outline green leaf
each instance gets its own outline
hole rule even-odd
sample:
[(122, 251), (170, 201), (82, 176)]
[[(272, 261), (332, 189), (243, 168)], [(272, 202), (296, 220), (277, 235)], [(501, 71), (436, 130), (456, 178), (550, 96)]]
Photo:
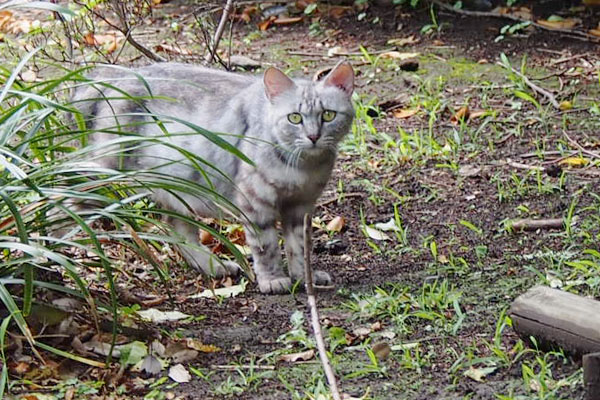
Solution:
[(124, 365), (134, 365), (141, 361), (145, 358), (148, 353), (147, 345), (139, 341), (135, 341), (122, 346), (121, 345), (120, 352), (121, 350), (120, 363)]
[(315, 2), (310, 4), (305, 8), (304, 12), (306, 15), (310, 15), (311, 14), (317, 9), (318, 3)]

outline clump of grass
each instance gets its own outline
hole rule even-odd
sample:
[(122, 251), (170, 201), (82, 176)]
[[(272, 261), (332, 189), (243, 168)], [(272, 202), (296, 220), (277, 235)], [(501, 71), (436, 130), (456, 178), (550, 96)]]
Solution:
[[(38, 340), (25, 319), (31, 312), (37, 289), (41, 288), (79, 297), (85, 300), (97, 325), (99, 320), (97, 308), (99, 302), (89, 290), (90, 284), (82, 272), (91, 267), (101, 269), (109, 295), (109, 304), (99, 303), (109, 312), (111, 321), (117, 321), (117, 298), (114, 280), (116, 256), (106, 250), (107, 246), (116, 245), (133, 250), (151, 264), (164, 282), (168, 276), (168, 267), (154, 256), (154, 251), (166, 243), (175, 244), (178, 240), (161, 220), (162, 216), (183, 219), (208, 231), (221, 240), (240, 263), (245, 264), (242, 254), (216, 230), (199, 222), (188, 216), (161, 209), (150, 200), (149, 194), (157, 190), (164, 190), (179, 196), (186, 195), (211, 199), (225, 209), (236, 211), (232, 204), (213, 190), (208, 179), (206, 185), (166, 175), (159, 169), (124, 171), (101, 168), (92, 162), (99, 156), (100, 145), (81, 146), (93, 132), (87, 128), (83, 117), (68, 99), (68, 89), (82, 85), (111, 85), (107, 82), (90, 81), (85, 76), (87, 68), (71, 71), (62, 70), (62, 75), (33, 83), (25, 83), (19, 79), (19, 74), (31, 57), (33, 52), (13, 70), (0, 69), (0, 239), (0, 298), (9, 314), (2, 324), (0, 331), (2, 339), (7, 330), (17, 327), (29, 343), (31, 351), (40, 358), (38, 348), (94, 365), (99, 363), (51, 347)], [(214, 166), (183, 149), (177, 148), (166, 141), (167, 134), (148, 138), (136, 134), (126, 127), (114, 127), (113, 138), (101, 145), (118, 157), (127, 157), (129, 149), (155, 145), (166, 145), (176, 149), (185, 161), (199, 169), (207, 177), (206, 170), (217, 170)], [(189, 135), (203, 135), (229, 152), (240, 153), (220, 137), (201, 128), (189, 125)], [(146, 120), (165, 128), (170, 117), (147, 112), (139, 114)], [(64, 282), (50, 282), (47, 277), (50, 270), (64, 277)], [(9, 374), (4, 361), (1, 382), (3, 388)], [(79, 203), (85, 203), (86, 207), (73, 207)], [(133, 99), (124, 92), (124, 98)], [(99, 222), (105, 221), (103, 228)]]

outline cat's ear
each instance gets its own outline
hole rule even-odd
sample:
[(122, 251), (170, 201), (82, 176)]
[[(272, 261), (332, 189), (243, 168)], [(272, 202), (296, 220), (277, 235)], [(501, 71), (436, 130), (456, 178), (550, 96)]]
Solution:
[(335, 66), (323, 80), (323, 84), (326, 86), (334, 86), (342, 90), (349, 96), (352, 94), (354, 87), (354, 73), (353, 69), (350, 64), (346, 62), (342, 62)]
[(265, 92), (268, 99), (272, 102), (274, 98), (291, 89), (295, 87), (295, 83), (288, 77), (282, 72), (276, 68), (270, 67), (265, 71), (264, 76), (264, 82)]

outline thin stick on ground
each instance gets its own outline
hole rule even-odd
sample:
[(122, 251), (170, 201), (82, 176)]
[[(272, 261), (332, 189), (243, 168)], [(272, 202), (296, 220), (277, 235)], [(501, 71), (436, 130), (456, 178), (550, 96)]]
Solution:
[[(536, 92), (547, 98), (554, 108), (560, 109), (560, 105), (556, 99), (554, 95), (547, 90), (535, 84), (526, 76), (514, 68), (513, 67), (509, 67), (512, 72), (516, 75), (520, 77), (526, 85)], [(497, 64), (506, 68), (507, 66), (501, 63)]]
[(337, 381), (329, 360), (327, 354), (319, 320), (319, 316), (316, 302), (316, 298), (313, 283), (313, 276), (310, 258), (312, 243), (311, 239), (312, 223), (312, 218), (310, 214), (304, 214), (304, 252), (305, 274), (305, 284), (308, 304), (311, 316), (311, 322), (321, 362), (330, 387), (331, 393), (334, 400), (341, 400), (341, 396), (337, 385)]
[(223, 34), (225, 27), (227, 21), (233, 9), (233, 0), (227, 0), (227, 1), (223, 9), (223, 12), (212, 41), (212, 45), (209, 49), (209, 53), (206, 58), (207, 61), (214, 61), (217, 52), (218, 46)]

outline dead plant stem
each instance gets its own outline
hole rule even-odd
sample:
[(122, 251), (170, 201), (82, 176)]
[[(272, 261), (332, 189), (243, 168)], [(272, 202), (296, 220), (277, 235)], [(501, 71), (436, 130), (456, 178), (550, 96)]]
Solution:
[(305, 283), (308, 305), (310, 310), (312, 326), (319, 354), (331, 391), (332, 396), (334, 400), (341, 400), (341, 396), (337, 385), (337, 381), (329, 360), (325, 346), (320, 324), (313, 282), (313, 275), (310, 256), (312, 244), (311, 236), (312, 230), (312, 216), (308, 213), (304, 215), (304, 252), (305, 274)]

